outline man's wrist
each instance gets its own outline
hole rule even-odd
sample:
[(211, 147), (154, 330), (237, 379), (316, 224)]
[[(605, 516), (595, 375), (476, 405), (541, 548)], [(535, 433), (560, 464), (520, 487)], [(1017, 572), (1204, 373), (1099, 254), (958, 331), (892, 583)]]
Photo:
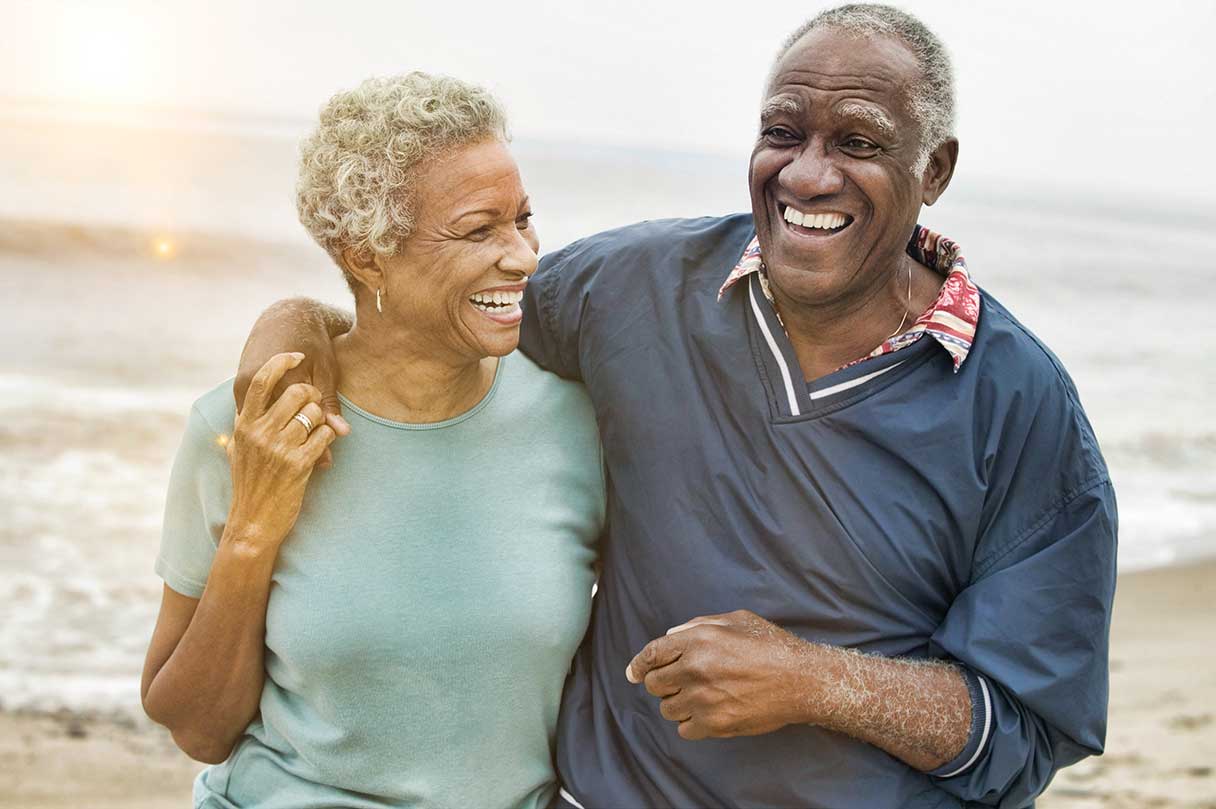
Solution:
[(820, 644), (798, 639), (800, 646), (796, 654), (786, 655), (785, 662), (787, 673), (780, 697), (784, 700), (783, 715), (787, 724), (822, 724), (824, 718), (820, 709), (824, 702), (825, 669), (832, 665), (830, 658), (831, 648)]

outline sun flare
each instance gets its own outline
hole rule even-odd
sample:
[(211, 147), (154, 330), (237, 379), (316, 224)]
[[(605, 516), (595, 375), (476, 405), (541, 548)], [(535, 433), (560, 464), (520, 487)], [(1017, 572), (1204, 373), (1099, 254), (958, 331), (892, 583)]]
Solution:
[(155, 240), (153, 244), (153, 251), (158, 258), (165, 259), (171, 259), (176, 253), (176, 245), (172, 240), (167, 237), (160, 237)]

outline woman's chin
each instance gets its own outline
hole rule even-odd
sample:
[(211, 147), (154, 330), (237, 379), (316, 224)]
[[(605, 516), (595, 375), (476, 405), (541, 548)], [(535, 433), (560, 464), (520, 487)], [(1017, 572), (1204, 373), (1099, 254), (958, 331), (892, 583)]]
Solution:
[(518, 346), (520, 335), (520, 324), (522, 320), (522, 311), (517, 305), (513, 311), (504, 314), (490, 313), (475, 309), (473, 317), (467, 319), (466, 322), (475, 337), (477, 343), (486, 356), (502, 357), (512, 353)]

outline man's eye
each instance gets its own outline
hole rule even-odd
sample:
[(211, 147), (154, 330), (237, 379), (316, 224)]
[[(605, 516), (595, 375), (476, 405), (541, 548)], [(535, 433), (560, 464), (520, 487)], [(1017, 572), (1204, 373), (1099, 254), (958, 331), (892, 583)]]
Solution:
[(778, 144), (788, 144), (796, 140), (797, 136), (790, 130), (781, 126), (774, 126), (763, 129), (762, 136), (771, 143)]
[(856, 137), (852, 137), (842, 142), (841, 146), (848, 150), (856, 152), (872, 152), (877, 150), (878, 146), (872, 142), (864, 138)]

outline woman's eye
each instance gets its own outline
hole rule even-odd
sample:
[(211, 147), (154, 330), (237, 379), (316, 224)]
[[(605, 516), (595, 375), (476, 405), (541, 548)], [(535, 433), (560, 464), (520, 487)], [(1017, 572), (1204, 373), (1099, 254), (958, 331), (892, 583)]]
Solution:
[(533, 213), (531, 212), (527, 212), (519, 217), (516, 221), (516, 227), (520, 230), (525, 230), (530, 226)]
[(484, 225), (466, 234), (465, 238), (474, 241), (482, 241), (489, 237), (492, 232), (492, 227), (489, 225)]

